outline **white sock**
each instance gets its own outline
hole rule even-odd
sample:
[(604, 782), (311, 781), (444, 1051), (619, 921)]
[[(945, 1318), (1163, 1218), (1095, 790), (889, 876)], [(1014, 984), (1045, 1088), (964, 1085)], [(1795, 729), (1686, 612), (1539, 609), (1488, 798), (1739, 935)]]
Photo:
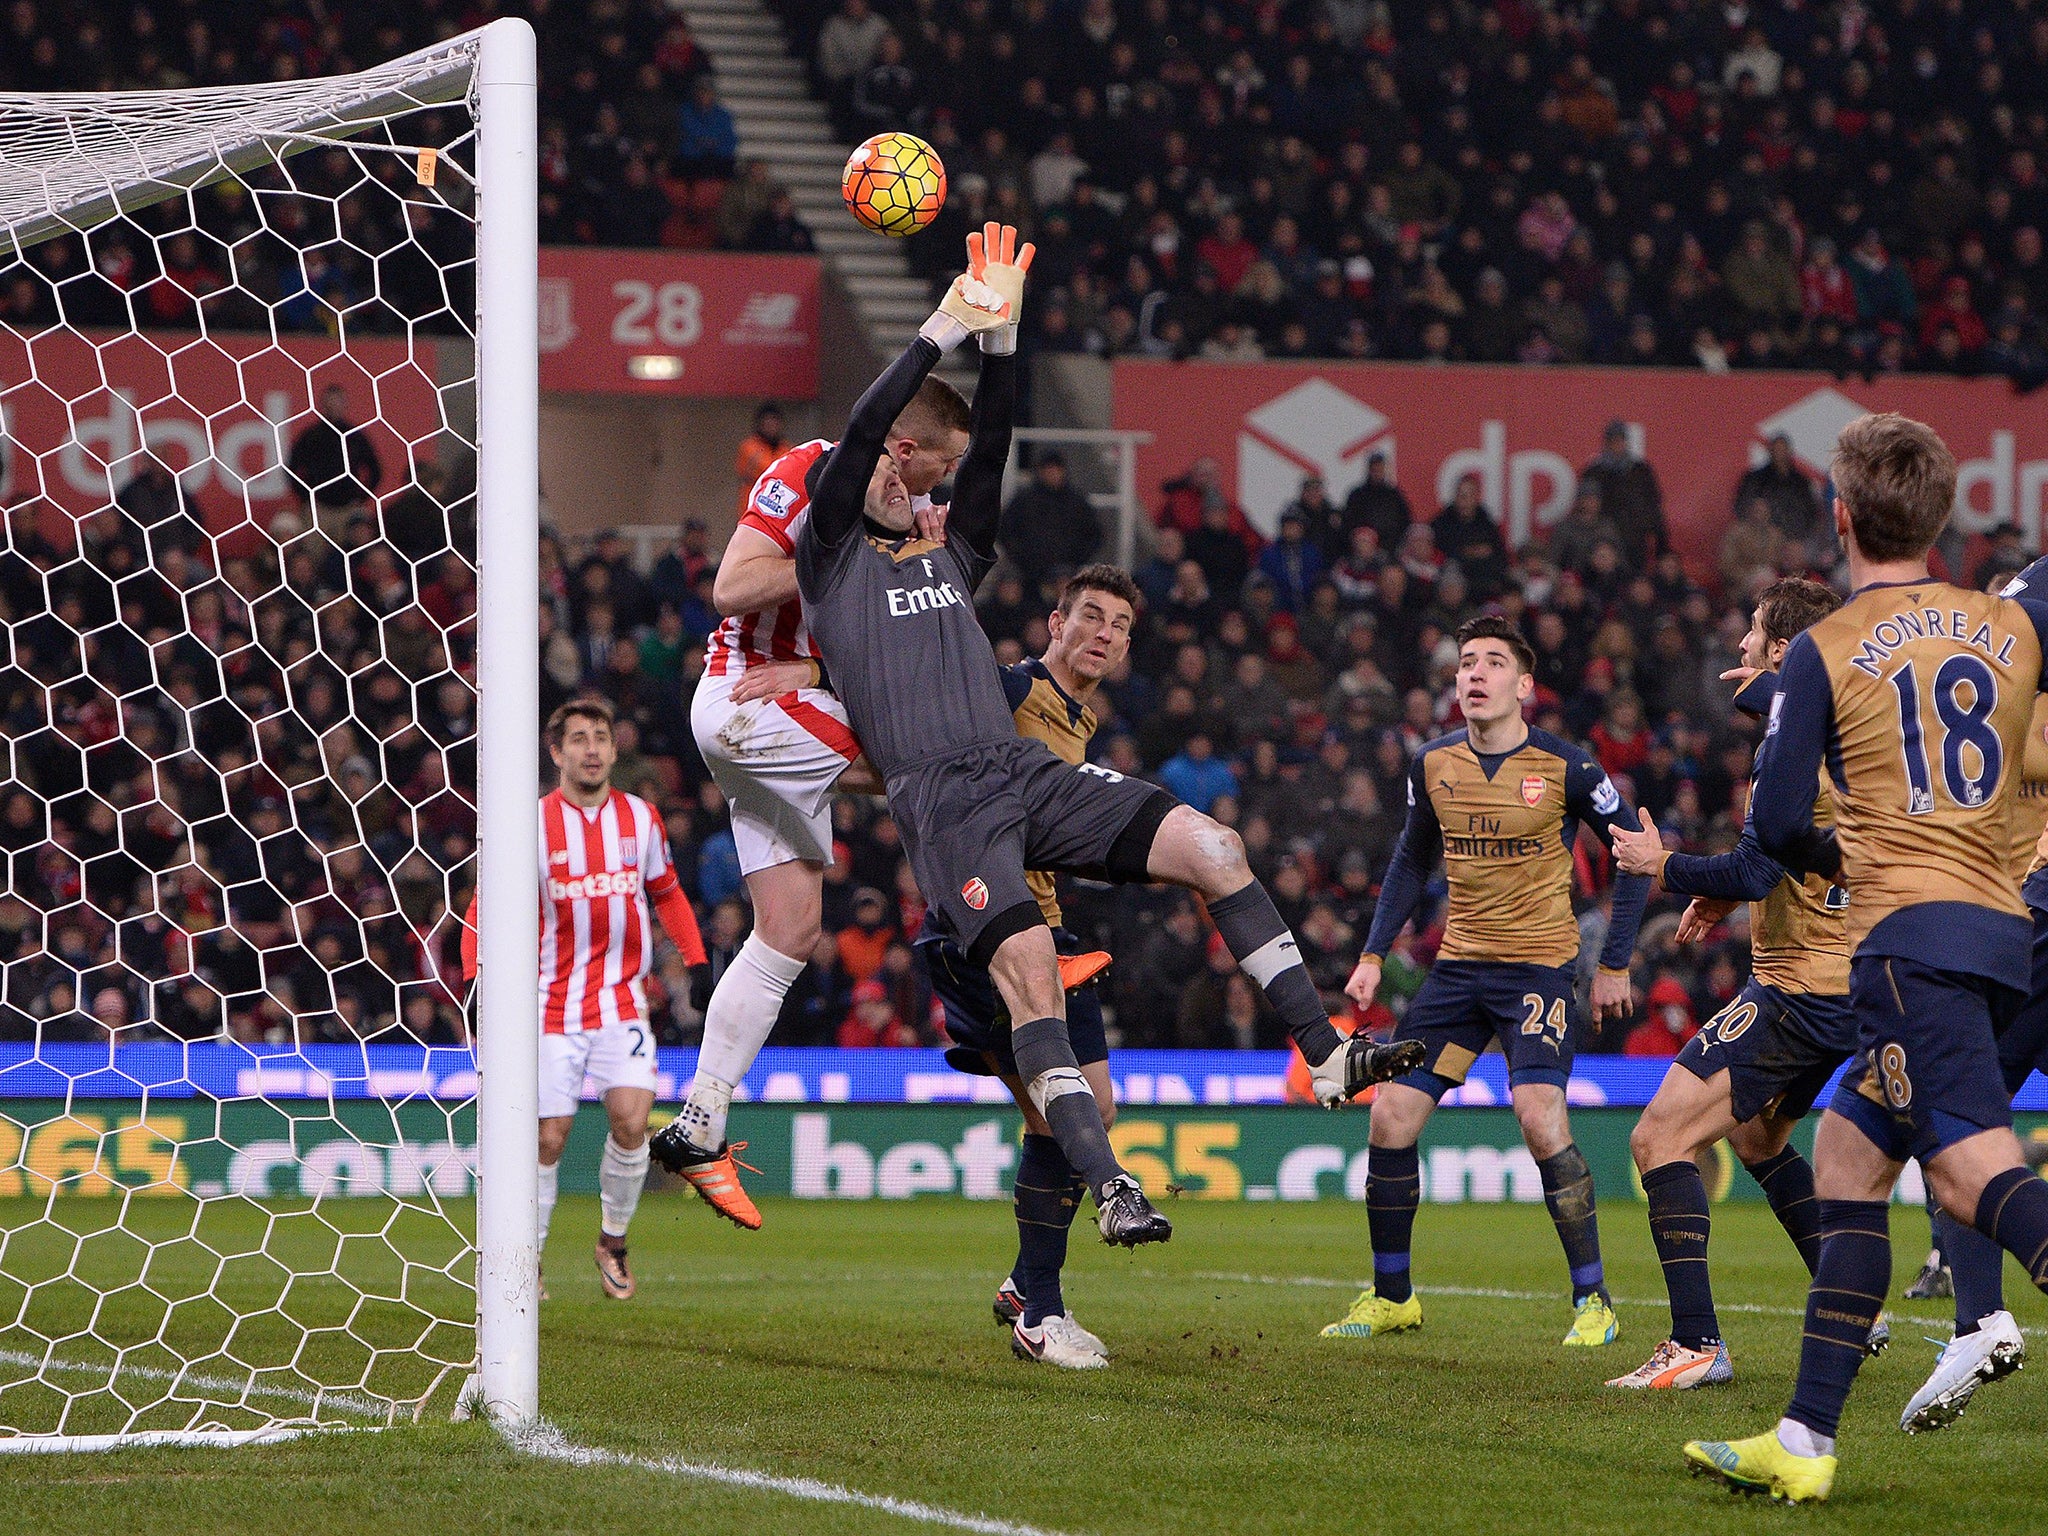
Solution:
[(542, 1164), (539, 1169), (538, 1232), (538, 1249), (544, 1253), (547, 1242), (552, 1213), (557, 1200), (559, 1181), (559, 1164)]
[(726, 1119), (733, 1092), (753, 1063), (773, 1029), (785, 996), (807, 963), (776, 951), (755, 933), (748, 937), (718, 982), (708, 1006), (695, 1079), (680, 1116), (688, 1142), (707, 1151), (715, 1151), (726, 1141)]
[(607, 1237), (624, 1238), (640, 1199), (649, 1165), (649, 1148), (645, 1141), (637, 1148), (627, 1152), (608, 1132), (600, 1163), (599, 1174), (601, 1209), (601, 1230)]
[(1819, 1435), (1807, 1426), (1789, 1418), (1781, 1418), (1776, 1431), (1780, 1445), (1791, 1454), (1803, 1457), (1816, 1457), (1833, 1455), (1835, 1447), (1835, 1437)]

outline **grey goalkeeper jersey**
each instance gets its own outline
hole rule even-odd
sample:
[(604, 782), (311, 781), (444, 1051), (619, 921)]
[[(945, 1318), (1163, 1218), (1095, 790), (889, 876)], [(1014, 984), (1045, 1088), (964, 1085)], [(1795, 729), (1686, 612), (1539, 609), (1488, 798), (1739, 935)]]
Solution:
[(993, 565), (1002, 469), (1008, 453), (1015, 372), (1014, 358), (984, 356), (973, 406), (969, 449), (957, 474), (944, 544), (889, 533), (861, 516), (865, 493), (886, 432), (941, 354), (921, 337), (871, 386), (856, 409), (845, 436), (812, 470), (810, 510), (797, 536), (796, 565), (805, 618), (868, 759), (885, 781), (913, 764), (1017, 737), (994, 652), (972, 604), (976, 587)]

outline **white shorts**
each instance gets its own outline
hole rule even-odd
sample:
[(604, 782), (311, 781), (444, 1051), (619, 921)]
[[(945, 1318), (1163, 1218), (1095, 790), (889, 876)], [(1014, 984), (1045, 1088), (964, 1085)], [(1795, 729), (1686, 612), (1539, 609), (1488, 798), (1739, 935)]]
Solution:
[(791, 696), (735, 706), (728, 699), (737, 674), (701, 678), (691, 706), (694, 738), (728, 805), (742, 875), (797, 860), (829, 864), (832, 844), (831, 794), (837, 779), (860, 754), (842, 703), (828, 691), (806, 688)]
[(586, 1077), (598, 1099), (614, 1087), (642, 1088), (653, 1092), (657, 1087), (657, 1056), (653, 1030), (643, 1021), (612, 1023), (597, 1029), (541, 1034), (539, 1070), (539, 1115), (542, 1119), (572, 1116), (582, 1101)]

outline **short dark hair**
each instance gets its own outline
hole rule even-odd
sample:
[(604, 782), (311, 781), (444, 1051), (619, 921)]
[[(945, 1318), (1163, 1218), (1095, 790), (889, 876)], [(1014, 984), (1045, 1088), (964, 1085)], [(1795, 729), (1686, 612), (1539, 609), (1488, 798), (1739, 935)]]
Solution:
[(1841, 598), (1832, 588), (1820, 582), (1805, 578), (1786, 578), (1771, 583), (1760, 592), (1756, 602), (1766, 642), (1789, 641), (1841, 606)]
[(908, 435), (925, 444), (947, 431), (967, 432), (970, 427), (970, 409), (967, 401), (955, 387), (935, 375), (927, 375), (912, 400), (898, 415), (890, 430), (890, 436)]
[(1954, 501), (1958, 466), (1950, 450), (1933, 429), (1896, 412), (1864, 414), (1842, 430), (1832, 456), (1831, 473), (1838, 499), (1847, 507), (1857, 547), (1868, 560), (1883, 562), (1915, 559), (1925, 554), (1948, 523)]
[(1105, 562), (1082, 567), (1064, 583), (1056, 610), (1062, 614), (1070, 614), (1082, 593), (1090, 590), (1104, 592), (1127, 602), (1135, 612), (1142, 604), (1142, 594), (1132, 577), (1120, 567)]
[(1462, 623), (1454, 633), (1454, 640), (1460, 654), (1468, 643), (1480, 639), (1493, 639), (1504, 643), (1516, 660), (1519, 670), (1525, 673), (1533, 673), (1536, 660), (1534, 650), (1516, 626), (1506, 619), (1493, 615), (1480, 615)]
[(579, 717), (600, 721), (610, 729), (615, 726), (615, 712), (612, 704), (604, 698), (592, 696), (580, 696), (566, 701), (552, 712), (546, 724), (546, 738), (551, 747), (560, 747), (565, 739), (567, 722), (572, 718)]

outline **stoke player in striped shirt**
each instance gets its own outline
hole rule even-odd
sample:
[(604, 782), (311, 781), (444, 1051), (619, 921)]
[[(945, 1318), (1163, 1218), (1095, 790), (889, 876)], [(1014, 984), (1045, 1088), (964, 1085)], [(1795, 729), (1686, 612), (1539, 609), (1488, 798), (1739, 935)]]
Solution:
[[(600, 698), (576, 698), (554, 710), (545, 732), (560, 784), (538, 803), (540, 927), (538, 982), (541, 1022), (539, 1104), (539, 1244), (543, 1251), (558, 1190), (559, 1166), (587, 1077), (604, 1101), (610, 1126), (599, 1166), (601, 1230), (593, 1253), (604, 1291), (612, 1299), (628, 1300), (637, 1289), (628, 1264), (626, 1237), (649, 1168), (648, 1123), (657, 1085), (656, 1043), (647, 1014), (644, 980), (653, 963), (656, 918), (693, 973), (693, 992), (708, 991), (709, 967), (694, 912), (670, 861), (665, 827), (652, 804), (611, 784), (616, 757), (612, 705)], [(465, 969), (474, 974), (475, 905), (465, 932)]]
[[(774, 1027), (784, 998), (817, 946), (821, 923), (823, 871), (832, 850), (831, 803), (834, 792), (881, 792), (838, 698), (828, 687), (797, 589), (793, 554), (797, 532), (809, 514), (808, 475), (833, 444), (813, 439), (782, 454), (762, 472), (718, 568), (713, 597), (725, 618), (707, 645), (706, 668), (692, 699), (692, 733), (728, 807), (739, 865), (753, 913), (753, 931), (720, 976), (709, 1002), (696, 1074), (678, 1118), (655, 1138), (654, 1154), (669, 1171), (687, 1180), (718, 1213), (750, 1231), (762, 1225), (760, 1212), (741, 1185), (725, 1130), (732, 1096)], [(968, 405), (949, 384), (932, 377), (893, 421), (886, 440), (926, 536), (942, 537), (943, 518), (928, 493), (955, 469), (967, 444)], [(766, 674), (778, 679), (774, 693), (750, 697), (745, 683)]]

